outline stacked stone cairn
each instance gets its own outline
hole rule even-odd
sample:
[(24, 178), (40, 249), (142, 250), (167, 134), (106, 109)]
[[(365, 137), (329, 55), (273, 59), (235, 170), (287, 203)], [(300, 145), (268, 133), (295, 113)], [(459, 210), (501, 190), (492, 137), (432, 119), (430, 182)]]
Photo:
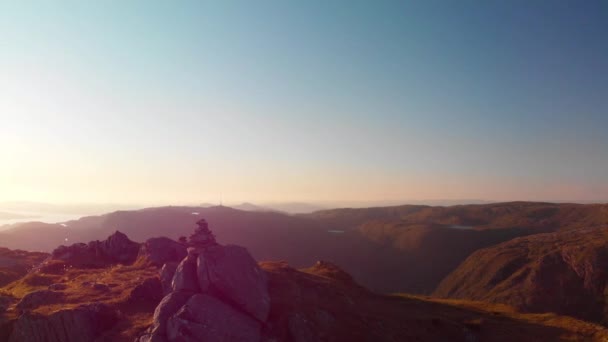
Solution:
[(136, 342), (244, 341), (261, 341), (262, 328), (267, 321), (270, 309), (270, 301), (267, 276), (259, 267), (257, 263), (245, 248), (232, 245), (223, 246), (218, 244), (205, 219), (197, 221), (198, 226), (188, 241), (187, 255), (177, 266), (163, 265), (161, 278), (170, 278), (168, 273), (174, 271), (169, 289), (165, 289), (166, 295), (155, 310), (153, 324), (144, 335), (138, 338)]

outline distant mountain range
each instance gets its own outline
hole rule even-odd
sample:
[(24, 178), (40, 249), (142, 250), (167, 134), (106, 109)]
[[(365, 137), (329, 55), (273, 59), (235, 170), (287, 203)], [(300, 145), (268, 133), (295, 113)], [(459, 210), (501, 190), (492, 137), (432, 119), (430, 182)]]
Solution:
[(4, 220), (23, 219), (33, 219), (38, 218), (34, 215), (26, 215), (13, 213), (7, 212), (0, 212), (0, 220)]
[(587, 228), (598, 228), (608, 224), (608, 205), (559, 204), (526, 202), (511, 202), (479, 205), (462, 205), (446, 207), (415, 205), (353, 209), (336, 209), (319, 211), (309, 214), (289, 215), (281, 212), (260, 210), (246, 211), (223, 206), (207, 207), (161, 207), (117, 212), (55, 224), (36, 222), (15, 224), (5, 231), (0, 232), (0, 245), (11, 248), (47, 252), (59, 245), (101, 239), (117, 230), (125, 233), (134, 240), (140, 242), (154, 236), (167, 236), (174, 239), (188, 235), (194, 227), (194, 222), (203, 217), (209, 221), (220, 242), (246, 246), (257, 260), (285, 260), (297, 267), (309, 265), (317, 260), (327, 260), (335, 263), (349, 272), (362, 284), (380, 292), (396, 292), (431, 293), (443, 279), (473, 252), (517, 237), (540, 233)]

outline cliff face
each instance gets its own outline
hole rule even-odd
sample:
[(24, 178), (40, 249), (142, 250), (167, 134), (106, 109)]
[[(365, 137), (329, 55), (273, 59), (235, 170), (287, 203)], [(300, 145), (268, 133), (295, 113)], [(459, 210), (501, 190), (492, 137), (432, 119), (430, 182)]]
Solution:
[(598, 322), (606, 322), (608, 310), (606, 298), (606, 286), (608, 279), (608, 228), (601, 229), (582, 229), (555, 233), (541, 234), (520, 238), (475, 252), (470, 256), (453, 272), (443, 280), (435, 292), (437, 296), (478, 300), (512, 305), (521, 310), (533, 312), (555, 312)]

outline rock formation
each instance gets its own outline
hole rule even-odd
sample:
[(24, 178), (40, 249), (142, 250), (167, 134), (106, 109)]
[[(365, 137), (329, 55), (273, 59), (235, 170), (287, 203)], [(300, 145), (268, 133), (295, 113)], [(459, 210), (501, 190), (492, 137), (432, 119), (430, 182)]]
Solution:
[(147, 260), (158, 267), (162, 267), (165, 263), (172, 262), (179, 263), (187, 254), (186, 245), (177, 242), (165, 237), (159, 237), (157, 238), (151, 238), (142, 244), (138, 258), (143, 258)]
[(116, 324), (119, 318), (118, 313), (107, 305), (96, 303), (94, 304), (84, 305), (73, 309), (61, 310), (46, 316), (34, 313), (27, 313), (20, 316), (15, 323), (9, 342), (74, 342), (93, 341), (104, 332)]
[(49, 290), (39, 290), (27, 294), (17, 303), (16, 307), (19, 311), (23, 312), (31, 310), (41, 305), (46, 304), (59, 302), (63, 297), (63, 293)]
[(51, 259), (64, 261), (68, 264), (80, 267), (103, 267), (108, 265), (117, 263), (126, 264), (132, 263), (137, 257), (140, 247), (138, 243), (132, 241), (123, 233), (117, 231), (103, 241), (92, 241), (87, 244), (81, 243), (74, 244), (70, 246), (60, 246), (52, 252)]
[[(171, 292), (165, 296), (155, 310), (153, 326), (139, 340), (140, 342), (185, 341), (260, 341), (262, 326), (266, 322), (270, 309), (270, 302), (267, 277), (245, 248), (237, 246), (222, 246), (217, 243), (205, 220), (197, 222), (198, 226), (188, 240), (188, 253), (179, 264), (175, 270), (171, 284)], [(167, 262), (161, 272), (161, 281), (165, 282), (175, 266)]]

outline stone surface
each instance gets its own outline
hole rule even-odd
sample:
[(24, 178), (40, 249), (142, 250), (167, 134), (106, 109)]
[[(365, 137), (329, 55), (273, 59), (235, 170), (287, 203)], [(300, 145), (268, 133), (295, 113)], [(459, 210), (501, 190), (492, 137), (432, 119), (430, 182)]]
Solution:
[(195, 256), (189, 255), (179, 264), (175, 272), (172, 282), (172, 291), (193, 292), (199, 292), (200, 289), (197, 278), (197, 262)]
[(235, 304), (243, 310), (262, 322), (266, 321), (270, 308), (270, 299), (268, 291), (268, 280), (266, 275), (260, 268), (257, 263), (245, 248), (239, 246), (230, 245), (226, 246), (216, 246), (205, 249), (199, 258), (198, 274), (207, 274), (213, 290), (219, 292), (223, 297)]
[(140, 284), (135, 287), (131, 292), (129, 296), (129, 302), (150, 302), (156, 304), (158, 304), (163, 297), (163, 293), (161, 283), (158, 277), (153, 277), (145, 280)]
[(152, 332), (158, 335), (162, 335), (166, 334), (167, 320), (181, 308), (188, 300), (192, 295), (188, 293), (184, 292), (173, 292), (163, 298), (155, 310), (153, 318), (153, 325), (151, 328)]
[(63, 293), (54, 291), (46, 290), (41, 290), (26, 294), (17, 304), (16, 307), (19, 311), (26, 311), (34, 309), (42, 305), (55, 303), (60, 301), (63, 297)]
[(176, 271), (177, 267), (180, 264), (177, 262), (168, 262), (163, 265), (160, 271), (160, 280), (163, 292), (163, 296), (169, 294), (172, 290), (172, 281)]
[(117, 312), (106, 305), (96, 303), (82, 306), (68, 310), (63, 310), (53, 313), (48, 316), (27, 313), (20, 316), (15, 323), (9, 342), (72, 342), (93, 341), (100, 335), (112, 327), (119, 319)]
[(210, 286), (210, 281), (208, 272), (209, 270), (207, 266), (205, 264), (205, 259), (203, 255), (199, 255), (198, 257), (197, 255), (197, 278), (199, 286), (201, 290), (201, 292), (205, 292), (209, 290)]
[(96, 254), (104, 258), (106, 258), (118, 263), (129, 264), (135, 261), (141, 245), (131, 240), (125, 234), (117, 231), (115, 233), (109, 236), (106, 240), (100, 241), (93, 241), (89, 243), (89, 247), (95, 250)]
[(219, 341), (232, 341), (253, 342), (260, 341), (261, 337), (261, 324), (251, 317), (242, 313), (216, 298), (208, 295), (198, 294), (190, 298), (186, 304), (174, 315), (168, 320), (167, 329), (168, 340), (172, 342)]
[(187, 253), (185, 245), (165, 237), (160, 237), (158, 238), (152, 238), (143, 243), (139, 252), (139, 257), (145, 258), (155, 265), (160, 267), (166, 263), (174, 262), (178, 263), (186, 257)]

